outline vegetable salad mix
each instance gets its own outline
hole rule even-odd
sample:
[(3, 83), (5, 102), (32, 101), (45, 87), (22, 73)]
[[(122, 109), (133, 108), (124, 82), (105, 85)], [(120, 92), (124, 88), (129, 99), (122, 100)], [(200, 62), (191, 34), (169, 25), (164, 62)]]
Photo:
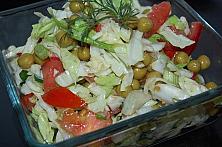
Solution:
[(53, 143), (65, 140), (73, 136), (76, 136), (97, 130), (118, 122), (188, 98), (206, 91), (217, 86), (214, 82), (205, 83), (204, 79), (200, 72), (206, 69), (210, 66), (210, 59), (205, 55), (201, 55), (196, 59), (192, 58), (191, 54), (195, 49), (203, 28), (202, 22), (193, 22), (189, 25), (185, 17), (181, 17), (171, 14), (171, 4), (168, 2), (164, 2), (151, 6), (143, 7), (135, 0), (71, 0), (64, 5), (62, 10), (56, 10), (50, 7), (47, 9), (50, 17), (45, 16), (38, 12), (34, 13), (40, 18), (38, 23), (33, 25), (31, 35), (24, 46), (19, 47), (11, 46), (6, 50), (6, 58), (10, 59), (10, 64), (13, 70), (16, 83), (21, 92), (21, 101), (31, 123), (30, 124), (36, 134), (39, 141), (45, 143)]

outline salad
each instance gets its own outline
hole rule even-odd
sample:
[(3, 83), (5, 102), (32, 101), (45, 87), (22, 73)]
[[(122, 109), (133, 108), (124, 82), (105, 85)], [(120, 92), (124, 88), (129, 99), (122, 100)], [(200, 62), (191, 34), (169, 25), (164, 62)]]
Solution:
[(190, 56), (196, 48), (203, 26), (201, 22), (193, 22), (189, 24), (185, 17), (173, 15), (171, 11), (171, 4), (165, 1), (151, 6), (141, 6), (137, 0), (71, 0), (64, 5), (62, 10), (56, 10), (50, 7), (47, 9), (50, 16), (46, 16), (38, 12), (34, 13), (40, 18), (38, 23), (33, 25), (31, 34), (24, 46), (19, 47), (11, 46), (6, 50), (6, 57), (10, 62), (17, 86), (21, 93), (21, 102), (27, 114), (31, 127), (37, 138), (40, 142), (49, 144), (59, 142), (69, 138), (91, 132), (133, 117), (188, 98), (218, 86), (213, 82), (206, 83), (200, 72), (209, 68), (211, 63), (208, 55), (200, 55), (196, 60)]

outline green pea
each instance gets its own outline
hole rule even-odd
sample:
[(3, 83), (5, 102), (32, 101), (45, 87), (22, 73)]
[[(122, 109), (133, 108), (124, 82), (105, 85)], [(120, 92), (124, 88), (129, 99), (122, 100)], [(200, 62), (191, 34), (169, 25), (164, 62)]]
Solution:
[(35, 55), (41, 59), (42, 60), (44, 60), (48, 58), (49, 52), (47, 48), (46, 48), (41, 44), (37, 44), (34, 49)]

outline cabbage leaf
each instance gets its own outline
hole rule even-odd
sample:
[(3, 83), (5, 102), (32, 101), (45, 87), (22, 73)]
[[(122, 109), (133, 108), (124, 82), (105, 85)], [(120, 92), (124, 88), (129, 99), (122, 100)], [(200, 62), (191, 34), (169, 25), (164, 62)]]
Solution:
[(63, 64), (64, 69), (68, 71), (70, 74), (72, 78), (75, 82), (77, 82), (78, 76), (78, 71), (80, 63), (80, 60), (77, 58), (79, 57), (77, 57), (66, 49), (62, 48), (61, 49), (61, 60)]
[(167, 41), (168, 41), (174, 46), (178, 47), (182, 49), (195, 43), (195, 41), (191, 40), (183, 35), (179, 34), (181, 35), (178, 35), (172, 31), (169, 27), (164, 27), (159, 33), (165, 37)]

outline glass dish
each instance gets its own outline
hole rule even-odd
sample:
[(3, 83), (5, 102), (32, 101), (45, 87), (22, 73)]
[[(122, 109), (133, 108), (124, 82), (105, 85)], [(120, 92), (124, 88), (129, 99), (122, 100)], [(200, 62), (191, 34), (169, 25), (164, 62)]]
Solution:
[[(200, 126), (206, 123), (209, 118), (215, 119), (218, 112), (219, 112), (222, 99), (221, 95), (222, 89), (222, 78), (220, 77), (222, 74), (222, 52), (221, 48), (222, 44), (222, 37), (204, 20), (185, 2), (182, 0), (171, 0), (173, 14), (180, 16), (185, 16), (189, 22), (197, 20), (202, 22), (205, 27), (198, 45), (198, 49), (191, 55), (194, 57), (201, 54), (207, 54), (212, 60), (212, 67), (203, 73), (206, 81), (214, 81), (219, 84), (218, 88), (214, 89), (193, 97), (159, 109), (118, 123), (102, 129), (80, 136), (72, 138), (68, 140), (54, 144), (43, 144), (38, 141), (33, 132), (36, 128), (30, 128), (29, 123), (30, 120), (23, 109), (20, 102), (18, 89), (16, 87), (6, 59), (4, 57), (4, 52), (0, 52), (0, 62), (1, 70), (0, 72), (3, 79), (13, 106), (18, 115), (24, 134), (26, 140), (30, 146), (46, 147), (51, 146), (92, 146), (141, 146), (150, 145), (177, 135), (186, 128), (193, 126)], [(48, 0), (18, 8), (1, 12), (0, 13), (0, 23), (1, 33), (0, 48), (1, 50), (5, 49), (12, 44), (19, 46), (23, 45), (30, 34), (32, 28), (32, 24), (36, 23), (39, 19), (32, 13), (36, 11), (46, 14), (47, 7), (52, 7), (57, 9), (61, 8), (65, 1), (57, 0)], [(161, 1), (153, 0), (146, 1), (144, 0), (140, 0), (141, 4), (146, 5), (151, 5)]]

